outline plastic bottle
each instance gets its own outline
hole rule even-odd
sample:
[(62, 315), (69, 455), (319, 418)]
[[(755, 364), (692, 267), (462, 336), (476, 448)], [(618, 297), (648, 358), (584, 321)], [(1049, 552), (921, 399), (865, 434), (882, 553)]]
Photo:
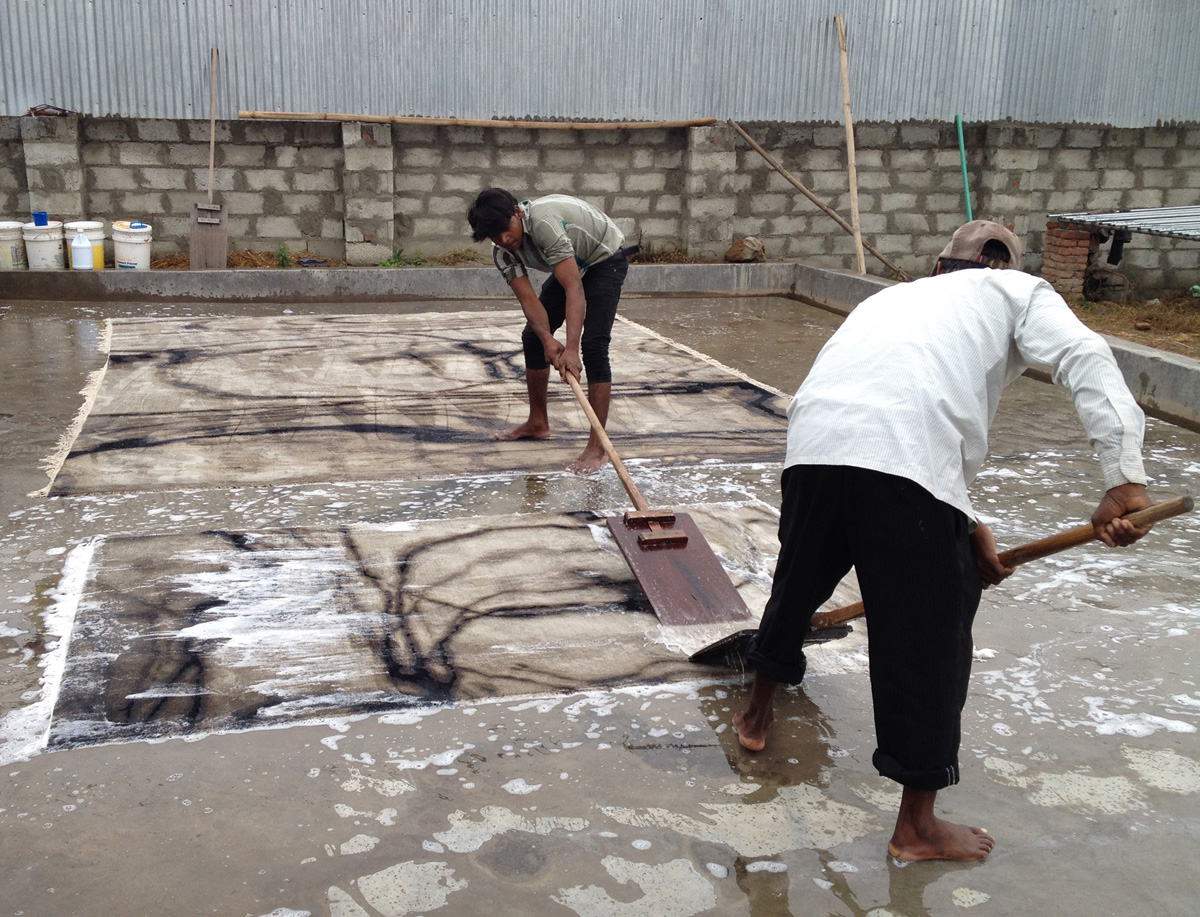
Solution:
[(93, 251), (92, 242), (87, 238), (82, 229), (78, 229), (70, 247), (70, 261), (72, 270), (93, 270)]

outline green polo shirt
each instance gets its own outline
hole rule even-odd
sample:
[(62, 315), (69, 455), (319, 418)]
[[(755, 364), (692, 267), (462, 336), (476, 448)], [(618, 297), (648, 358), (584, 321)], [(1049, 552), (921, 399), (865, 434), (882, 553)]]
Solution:
[(625, 238), (610, 217), (585, 201), (568, 195), (554, 194), (518, 203), (523, 229), (522, 243), (515, 253), (493, 246), (493, 260), (509, 284), (519, 276), (527, 276), (529, 267), (552, 273), (555, 264), (574, 257), (581, 275), (591, 266), (606, 260), (622, 247)]

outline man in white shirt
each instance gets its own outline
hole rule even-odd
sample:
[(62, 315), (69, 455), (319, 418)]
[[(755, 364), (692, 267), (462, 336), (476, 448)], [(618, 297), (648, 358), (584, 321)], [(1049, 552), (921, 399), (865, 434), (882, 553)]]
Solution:
[(878, 748), (872, 760), (878, 771), (905, 787), (888, 851), (900, 860), (983, 860), (995, 843), (984, 829), (946, 822), (933, 814), (937, 791), (957, 783), (961, 714), (967, 692), (972, 650), (971, 628), (982, 590), (1013, 573), (1000, 564), (990, 529), (975, 519), (967, 491), (986, 455), (987, 433), (1003, 388), (1032, 364), (1051, 366), (1054, 382), (1067, 387), (1099, 459), (1107, 490), (1091, 519), (1098, 537), (1110, 547), (1130, 544), (1148, 532), (1118, 517), (1148, 505), (1141, 451), (1144, 419), (1103, 339), (1085, 327), (1048, 283), (1019, 270), (1023, 245), (1001, 224), (979, 220), (961, 226), (939, 258), (933, 276), (884, 290), (860, 304), (823, 348), (790, 405), (780, 527), (781, 549), (770, 599), (746, 657), (756, 673), (747, 708), (733, 717), (741, 745), (754, 752), (765, 746), (777, 684), (798, 684), (806, 671), (802, 645), (812, 615), (852, 566), (857, 572), (868, 623), (871, 680)]

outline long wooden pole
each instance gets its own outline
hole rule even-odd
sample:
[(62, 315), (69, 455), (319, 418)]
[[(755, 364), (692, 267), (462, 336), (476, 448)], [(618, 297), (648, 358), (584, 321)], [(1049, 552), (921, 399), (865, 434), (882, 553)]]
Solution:
[(218, 59), (218, 48), (212, 47), (210, 60), (211, 72), (210, 99), (210, 140), (208, 186), (208, 205), (213, 203), (214, 167), (215, 163), (215, 102), (216, 78)]
[(278, 112), (239, 110), (239, 118), (296, 121), (331, 121), (404, 124), (423, 126), (456, 126), (502, 128), (519, 128), (543, 130), (575, 130), (656, 129), (707, 126), (716, 123), (716, 118), (706, 118), (666, 121), (534, 121), (487, 119), (448, 118), (305, 112)]
[(615, 471), (637, 511), (647, 511), (649, 507), (629, 475), (619, 455), (607, 435), (603, 425), (584, 393), (577, 378), (567, 371), (564, 375), (589, 421), (592, 431), (596, 435)]
[(861, 232), (857, 186), (855, 144), (849, 92), (847, 45), (842, 14), (836, 14), (835, 19), (838, 35), (841, 83), (846, 139), (851, 220), (855, 245), (858, 273), (865, 274), (865, 261)]
[(651, 510), (634, 483), (576, 377), (569, 371), (564, 376), (588, 418), (592, 431), (596, 435), (635, 508), (633, 512), (624, 514), (624, 523), (628, 526), (644, 525), (650, 531), (640, 533), (637, 539), (639, 546), (644, 548), (683, 547), (688, 544), (689, 536), (682, 528), (664, 528), (663, 523), (674, 524), (676, 517), (672, 511)]
[[(853, 236), (854, 229), (839, 214), (818, 198), (815, 194), (803, 185), (767, 152), (734, 120), (727, 121), (757, 153), (789, 182), (844, 230)], [(880, 261), (891, 271), (905, 281), (912, 279), (909, 275), (872, 245), (864, 240), (864, 248)]]
[[(1085, 524), (1055, 535), (1016, 547), (998, 554), (999, 562), (1006, 567), (1012, 567), (1096, 540), (1095, 532), (1092, 524)], [(1194, 505), (1192, 496), (1183, 495), (1155, 504), (1122, 517), (1138, 526), (1155, 523), (1191, 511)], [(815, 614), (811, 620), (810, 629), (816, 631), (835, 626), (864, 615), (864, 607), (861, 601), (840, 608)]]

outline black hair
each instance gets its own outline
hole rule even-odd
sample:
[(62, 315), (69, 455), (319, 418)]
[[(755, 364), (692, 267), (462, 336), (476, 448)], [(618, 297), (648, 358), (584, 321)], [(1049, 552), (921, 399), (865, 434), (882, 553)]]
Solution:
[(516, 197), (506, 190), (498, 187), (486, 188), (480, 193), (467, 211), (467, 219), (472, 229), (472, 237), (475, 243), (499, 234), (507, 229), (518, 202)]
[(980, 259), (976, 261), (950, 258), (938, 258), (933, 274), (938, 275), (966, 269), (977, 269), (986, 268), (1005, 269), (1010, 265), (1011, 255), (1007, 246), (996, 240), (988, 240), (982, 248)]

